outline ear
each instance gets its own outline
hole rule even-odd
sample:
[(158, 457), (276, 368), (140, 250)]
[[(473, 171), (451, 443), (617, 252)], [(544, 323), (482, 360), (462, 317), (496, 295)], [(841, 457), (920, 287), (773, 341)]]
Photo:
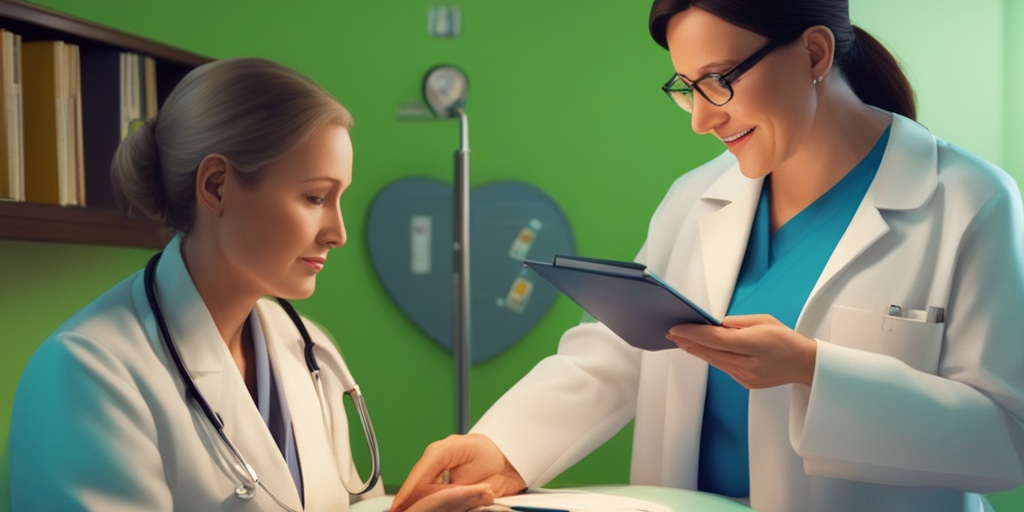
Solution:
[(214, 216), (220, 216), (224, 209), (224, 196), (225, 184), (230, 167), (230, 163), (224, 156), (217, 154), (209, 154), (202, 160), (197, 170), (195, 188), (197, 208), (208, 212)]
[(835, 38), (831, 30), (823, 25), (817, 25), (807, 29), (802, 36), (803, 43), (808, 52), (810, 80), (815, 84), (821, 81), (829, 72), (834, 62)]

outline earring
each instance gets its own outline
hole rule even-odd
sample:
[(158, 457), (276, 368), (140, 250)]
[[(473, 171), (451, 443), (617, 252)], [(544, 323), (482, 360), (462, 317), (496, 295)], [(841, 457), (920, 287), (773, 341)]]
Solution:
[(824, 76), (825, 75), (821, 76), (812, 80), (812, 86), (815, 86), (822, 81), (823, 81), (824, 77)]

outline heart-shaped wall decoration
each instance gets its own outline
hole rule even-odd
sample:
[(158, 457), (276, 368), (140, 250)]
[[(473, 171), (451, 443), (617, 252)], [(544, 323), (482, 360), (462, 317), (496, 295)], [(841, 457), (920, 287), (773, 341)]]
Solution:
[[(472, 189), (470, 196), (470, 358), (473, 363), (485, 361), (507, 350), (533, 327), (550, 307), (558, 295), (557, 290), (523, 266), (523, 259), (551, 260), (554, 254), (575, 254), (571, 229), (562, 211), (552, 199), (535, 187), (521, 182), (495, 182)], [(434, 179), (413, 177), (400, 180), (385, 187), (374, 200), (368, 216), (368, 245), (373, 266), (385, 289), (403, 312), (436, 343), (450, 351), (453, 344), (454, 302), (453, 281), (453, 194), (451, 185)]]

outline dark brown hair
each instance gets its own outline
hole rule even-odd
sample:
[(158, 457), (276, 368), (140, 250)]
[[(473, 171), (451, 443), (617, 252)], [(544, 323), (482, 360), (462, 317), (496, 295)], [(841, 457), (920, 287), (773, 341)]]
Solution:
[(649, 17), (649, 29), (652, 37), (661, 46), (668, 49), (666, 31), (670, 17), (690, 7), (701, 8), (735, 25), (770, 38), (790, 38), (813, 26), (824, 25), (833, 32), (836, 41), (835, 64), (860, 99), (868, 104), (913, 119), (917, 116), (913, 90), (895, 58), (878, 40), (850, 22), (847, 0), (654, 0)]

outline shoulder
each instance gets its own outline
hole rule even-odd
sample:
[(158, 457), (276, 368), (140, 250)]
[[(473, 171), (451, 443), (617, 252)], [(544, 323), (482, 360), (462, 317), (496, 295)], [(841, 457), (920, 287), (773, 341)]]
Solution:
[(976, 211), (994, 197), (1019, 198), (1019, 188), (1011, 177), (999, 167), (968, 151), (936, 136), (920, 123), (893, 114), (892, 135), (874, 189), (875, 204), (883, 209), (913, 210), (926, 205), (959, 211), (962, 216)]
[(89, 367), (98, 363), (105, 367), (126, 366), (142, 352), (151, 354), (133, 297), (132, 288), (136, 276), (132, 275), (118, 283), (71, 316), (47, 337), (33, 356), (33, 362), (37, 365), (64, 367)]
[[(32, 418), (34, 408), (25, 404), (46, 404), (57, 409), (46, 413), (56, 418), (72, 418), (79, 414), (91, 415), (94, 421), (114, 410), (125, 417), (142, 401), (138, 391), (142, 381), (153, 378), (152, 368), (160, 363), (147, 338), (132, 301), (132, 277), (116, 285), (72, 316), (46, 338), (34, 353), (21, 375), (15, 399), (18, 418)], [(117, 404), (113, 408), (103, 403)]]
[(957, 191), (963, 194), (969, 194), (980, 199), (985, 199), (995, 196), (1019, 195), (1019, 188), (1011, 176), (1004, 170), (992, 163), (956, 145), (936, 137), (937, 159), (937, 169), (940, 183), (950, 192)]

